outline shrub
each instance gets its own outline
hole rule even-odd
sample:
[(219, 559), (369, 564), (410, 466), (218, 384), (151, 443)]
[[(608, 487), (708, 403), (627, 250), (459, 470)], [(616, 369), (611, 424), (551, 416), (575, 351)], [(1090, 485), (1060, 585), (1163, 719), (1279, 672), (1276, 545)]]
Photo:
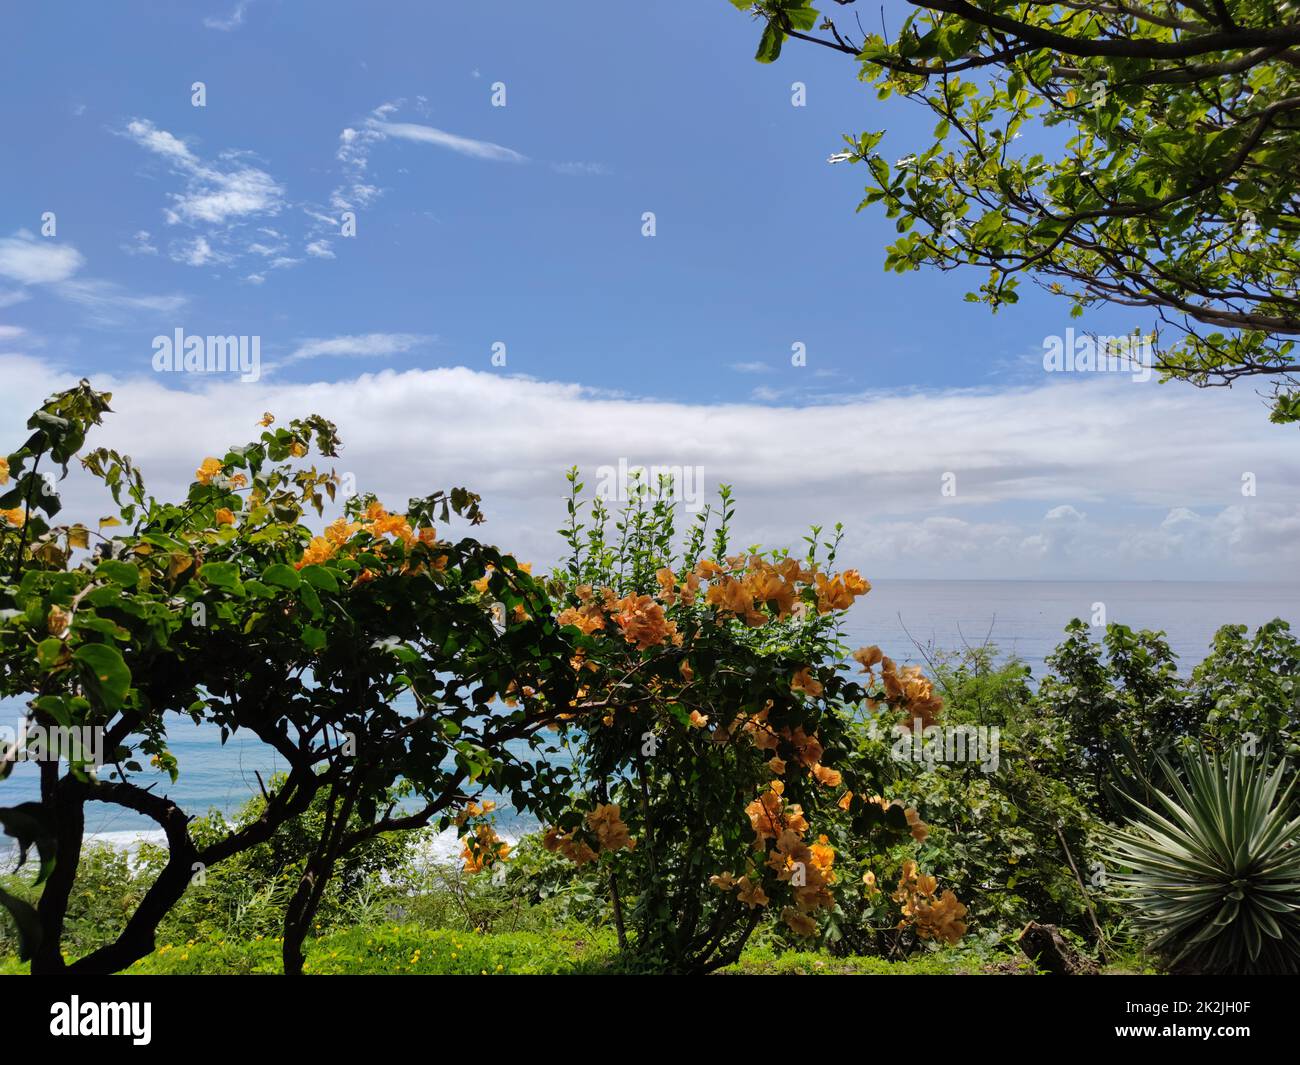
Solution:
[(1170, 794), (1156, 793), (1158, 810), (1140, 806), (1140, 816), (1109, 838), (1110, 859), (1119, 869), (1113, 879), (1120, 900), (1132, 911), (1135, 923), (1152, 937), (1152, 948), (1173, 971), (1208, 973), (1292, 974), (1300, 970), (1300, 817), (1290, 817), (1287, 806), (1296, 781), (1282, 789), (1286, 763), (1270, 771), (1237, 747), (1228, 756), (1189, 754), (1182, 759), (1183, 779), (1168, 764), (1164, 768)]

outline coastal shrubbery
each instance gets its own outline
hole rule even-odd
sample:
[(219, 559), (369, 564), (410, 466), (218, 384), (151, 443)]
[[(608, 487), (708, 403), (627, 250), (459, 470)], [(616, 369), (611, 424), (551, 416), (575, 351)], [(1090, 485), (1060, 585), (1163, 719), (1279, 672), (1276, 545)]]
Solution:
[[(308, 458), (338, 455), (336, 428), (321, 418), (262, 422), (258, 439), (201, 462), (183, 501), (156, 500), (127, 456), (83, 447), (110, 400), (84, 383), (53, 397), (28, 421), (29, 439), (0, 466), (0, 653), (3, 693), (27, 703), (32, 736), (71, 734), (64, 764), (41, 762), (41, 801), (0, 807), (0, 820), (36, 867), (0, 881), (0, 901), (13, 918), (0, 932), (0, 951), (30, 960), (32, 972), (120, 972), (183, 942), (214, 964), (266, 966), (273, 945), (284, 972), (343, 970), (315, 949), (325, 937), (398, 935), (555, 936), (604, 945), (601, 965), (660, 972), (709, 973), (760, 951), (897, 959), (959, 949), (983, 958), (1005, 953), (1026, 921), (1047, 922), (1103, 962), (1144, 947), (1161, 904), (1132, 847), (1102, 846), (1125, 821), (1141, 824), (1166, 784), (1189, 806), (1215, 782), (1174, 757), (1191, 748), (1271, 769), (1296, 752), (1295, 702), (1300, 649), (1285, 623), (1220, 629), (1208, 658), (1183, 678), (1162, 635), (1110, 625), (1099, 643), (1075, 621), (1036, 687), (1023, 665), (983, 646), (950, 653), (920, 647), (925, 670), (843, 641), (843, 615), (871, 586), (855, 569), (839, 567), (841, 532), (813, 528), (799, 553), (733, 545), (730, 490), (683, 527), (667, 486), (634, 481), (616, 511), (570, 476), (565, 560), (549, 575), (473, 538), (446, 535), (454, 514), (480, 525), (479, 498), (461, 488), (410, 500), (401, 513), (364, 494), (343, 499), (343, 515), (317, 532), (308, 522), (340, 484)], [(254, 734), (288, 767), (232, 818), (181, 808), (149, 787), (144, 762), (174, 779), (185, 771), (167, 745), (171, 722)], [(96, 527), (52, 524), (60, 504), (44, 475), (75, 460), (106, 486), (116, 510)], [(85, 812), (101, 801), (153, 818), (166, 840), (128, 855), (85, 844)], [(494, 803), (504, 800), (542, 826), (524, 841), (501, 837)], [(1282, 969), (1296, 960), (1291, 934), (1259, 951), (1247, 930), (1247, 960)], [(430, 862), (418, 837), (454, 829), (460, 860)], [(1182, 958), (1156, 930), (1156, 957), (1171, 965)], [(1241, 808), (1240, 818), (1266, 825), (1263, 811)], [(1294, 817), (1289, 796), (1270, 817)], [(1, 779), (20, 752), (3, 751)], [(1267, 916), (1253, 926), (1273, 940)]]

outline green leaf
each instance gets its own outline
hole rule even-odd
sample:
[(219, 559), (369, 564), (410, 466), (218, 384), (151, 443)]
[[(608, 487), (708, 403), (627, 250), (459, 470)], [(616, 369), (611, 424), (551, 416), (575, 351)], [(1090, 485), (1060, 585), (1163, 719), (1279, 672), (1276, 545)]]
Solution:
[(131, 674), (119, 651), (108, 644), (96, 643), (81, 645), (73, 654), (73, 658), (90, 668), (85, 682), (91, 692), (97, 694), (107, 709), (116, 710), (121, 707), (131, 683)]
[(299, 577), (319, 590), (334, 593), (339, 592), (339, 584), (332, 571), (319, 565), (308, 565), (296, 573)]
[(762, 35), (755, 57), (759, 63), (770, 63), (778, 59), (781, 51), (784, 35), (773, 23), (769, 22)]
[(52, 637), (40, 642), (37, 647), (37, 659), (39, 667), (44, 670), (50, 669), (59, 659), (65, 645), (62, 640)]
[(116, 560), (105, 560), (98, 565), (95, 571), (95, 578), (106, 580), (126, 588), (133, 588), (138, 585), (140, 573), (138, 568), (135, 564)]
[(234, 590), (240, 589), (239, 568), (234, 563), (226, 562), (209, 562), (199, 567), (198, 576), (208, 584), (212, 586)]
[(263, 572), (262, 579), (267, 583), (295, 591), (301, 583), (300, 573), (288, 565), (276, 563), (270, 566)]
[(29, 961), (39, 948), (42, 940), (42, 930), (36, 910), (28, 903), (0, 889), (0, 905), (9, 911), (17, 927), (18, 935), (18, 956), (20, 961)]

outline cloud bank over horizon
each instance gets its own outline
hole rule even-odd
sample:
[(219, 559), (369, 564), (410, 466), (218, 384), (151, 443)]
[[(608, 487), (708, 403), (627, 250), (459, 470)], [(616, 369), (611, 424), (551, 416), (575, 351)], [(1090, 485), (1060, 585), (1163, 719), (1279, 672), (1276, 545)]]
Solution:
[[(334, 466), (394, 506), (440, 487), (462, 484), (482, 494), (489, 520), (480, 535), (545, 566), (559, 557), (565, 469), (577, 464), (591, 492), (601, 467), (644, 466), (696, 468), (710, 497), (721, 482), (733, 485), (738, 500), (735, 544), (799, 549), (809, 524), (846, 527), (841, 560), (873, 577), (1096, 579), (1273, 579), (1300, 564), (1300, 438), (1268, 422), (1255, 396), (1118, 380), (1056, 380), (1030, 387), (871, 393), (810, 405), (696, 404), (614, 395), (571, 383), (451, 367), (387, 371), (304, 384), (267, 379), (245, 384), (206, 377), (93, 375), (95, 386), (114, 392), (114, 413), (89, 441), (131, 454), (160, 498), (181, 495), (200, 459), (256, 437), (263, 410), (286, 419), (316, 412), (337, 422), (345, 448)], [(18, 427), (46, 395), (78, 377), (21, 350), (22, 335), (0, 336), (4, 425)], [(68, 515), (92, 522), (109, 509), (88, 479), (73, 472), (63, 488)]]

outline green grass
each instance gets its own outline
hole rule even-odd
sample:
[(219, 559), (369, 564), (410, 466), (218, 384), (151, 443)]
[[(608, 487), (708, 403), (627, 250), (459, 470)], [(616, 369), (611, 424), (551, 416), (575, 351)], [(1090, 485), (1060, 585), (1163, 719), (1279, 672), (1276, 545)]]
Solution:
[[(620, 972), (623, 968), (611, 932), (564, 929), (548, 933), (524, 932), (481, 934), (413, 926), (386, 925), (378, 927), (349, 929), (328, 934), (308, 943), (307, 974), (440, 975), (576, 974)], [(993, 966), (958, 952), (941, 952), (893, 962), (871, 957), (836, 958), (823, 953), (777, 952), (765, 947), (753, 947), (723, 973), (739, 975), (937, 975), (1028, 970), (1009, 961)], [(277, 974), (281, 971), (280, 942), (272, 937), (245, 941), (163, 943), (153, 954), (130, 967), (128, 974), (196, 975), (201, 974)], [(27, 966), (10, 957), (0, 959), (0, 975), (24, 974)]]

